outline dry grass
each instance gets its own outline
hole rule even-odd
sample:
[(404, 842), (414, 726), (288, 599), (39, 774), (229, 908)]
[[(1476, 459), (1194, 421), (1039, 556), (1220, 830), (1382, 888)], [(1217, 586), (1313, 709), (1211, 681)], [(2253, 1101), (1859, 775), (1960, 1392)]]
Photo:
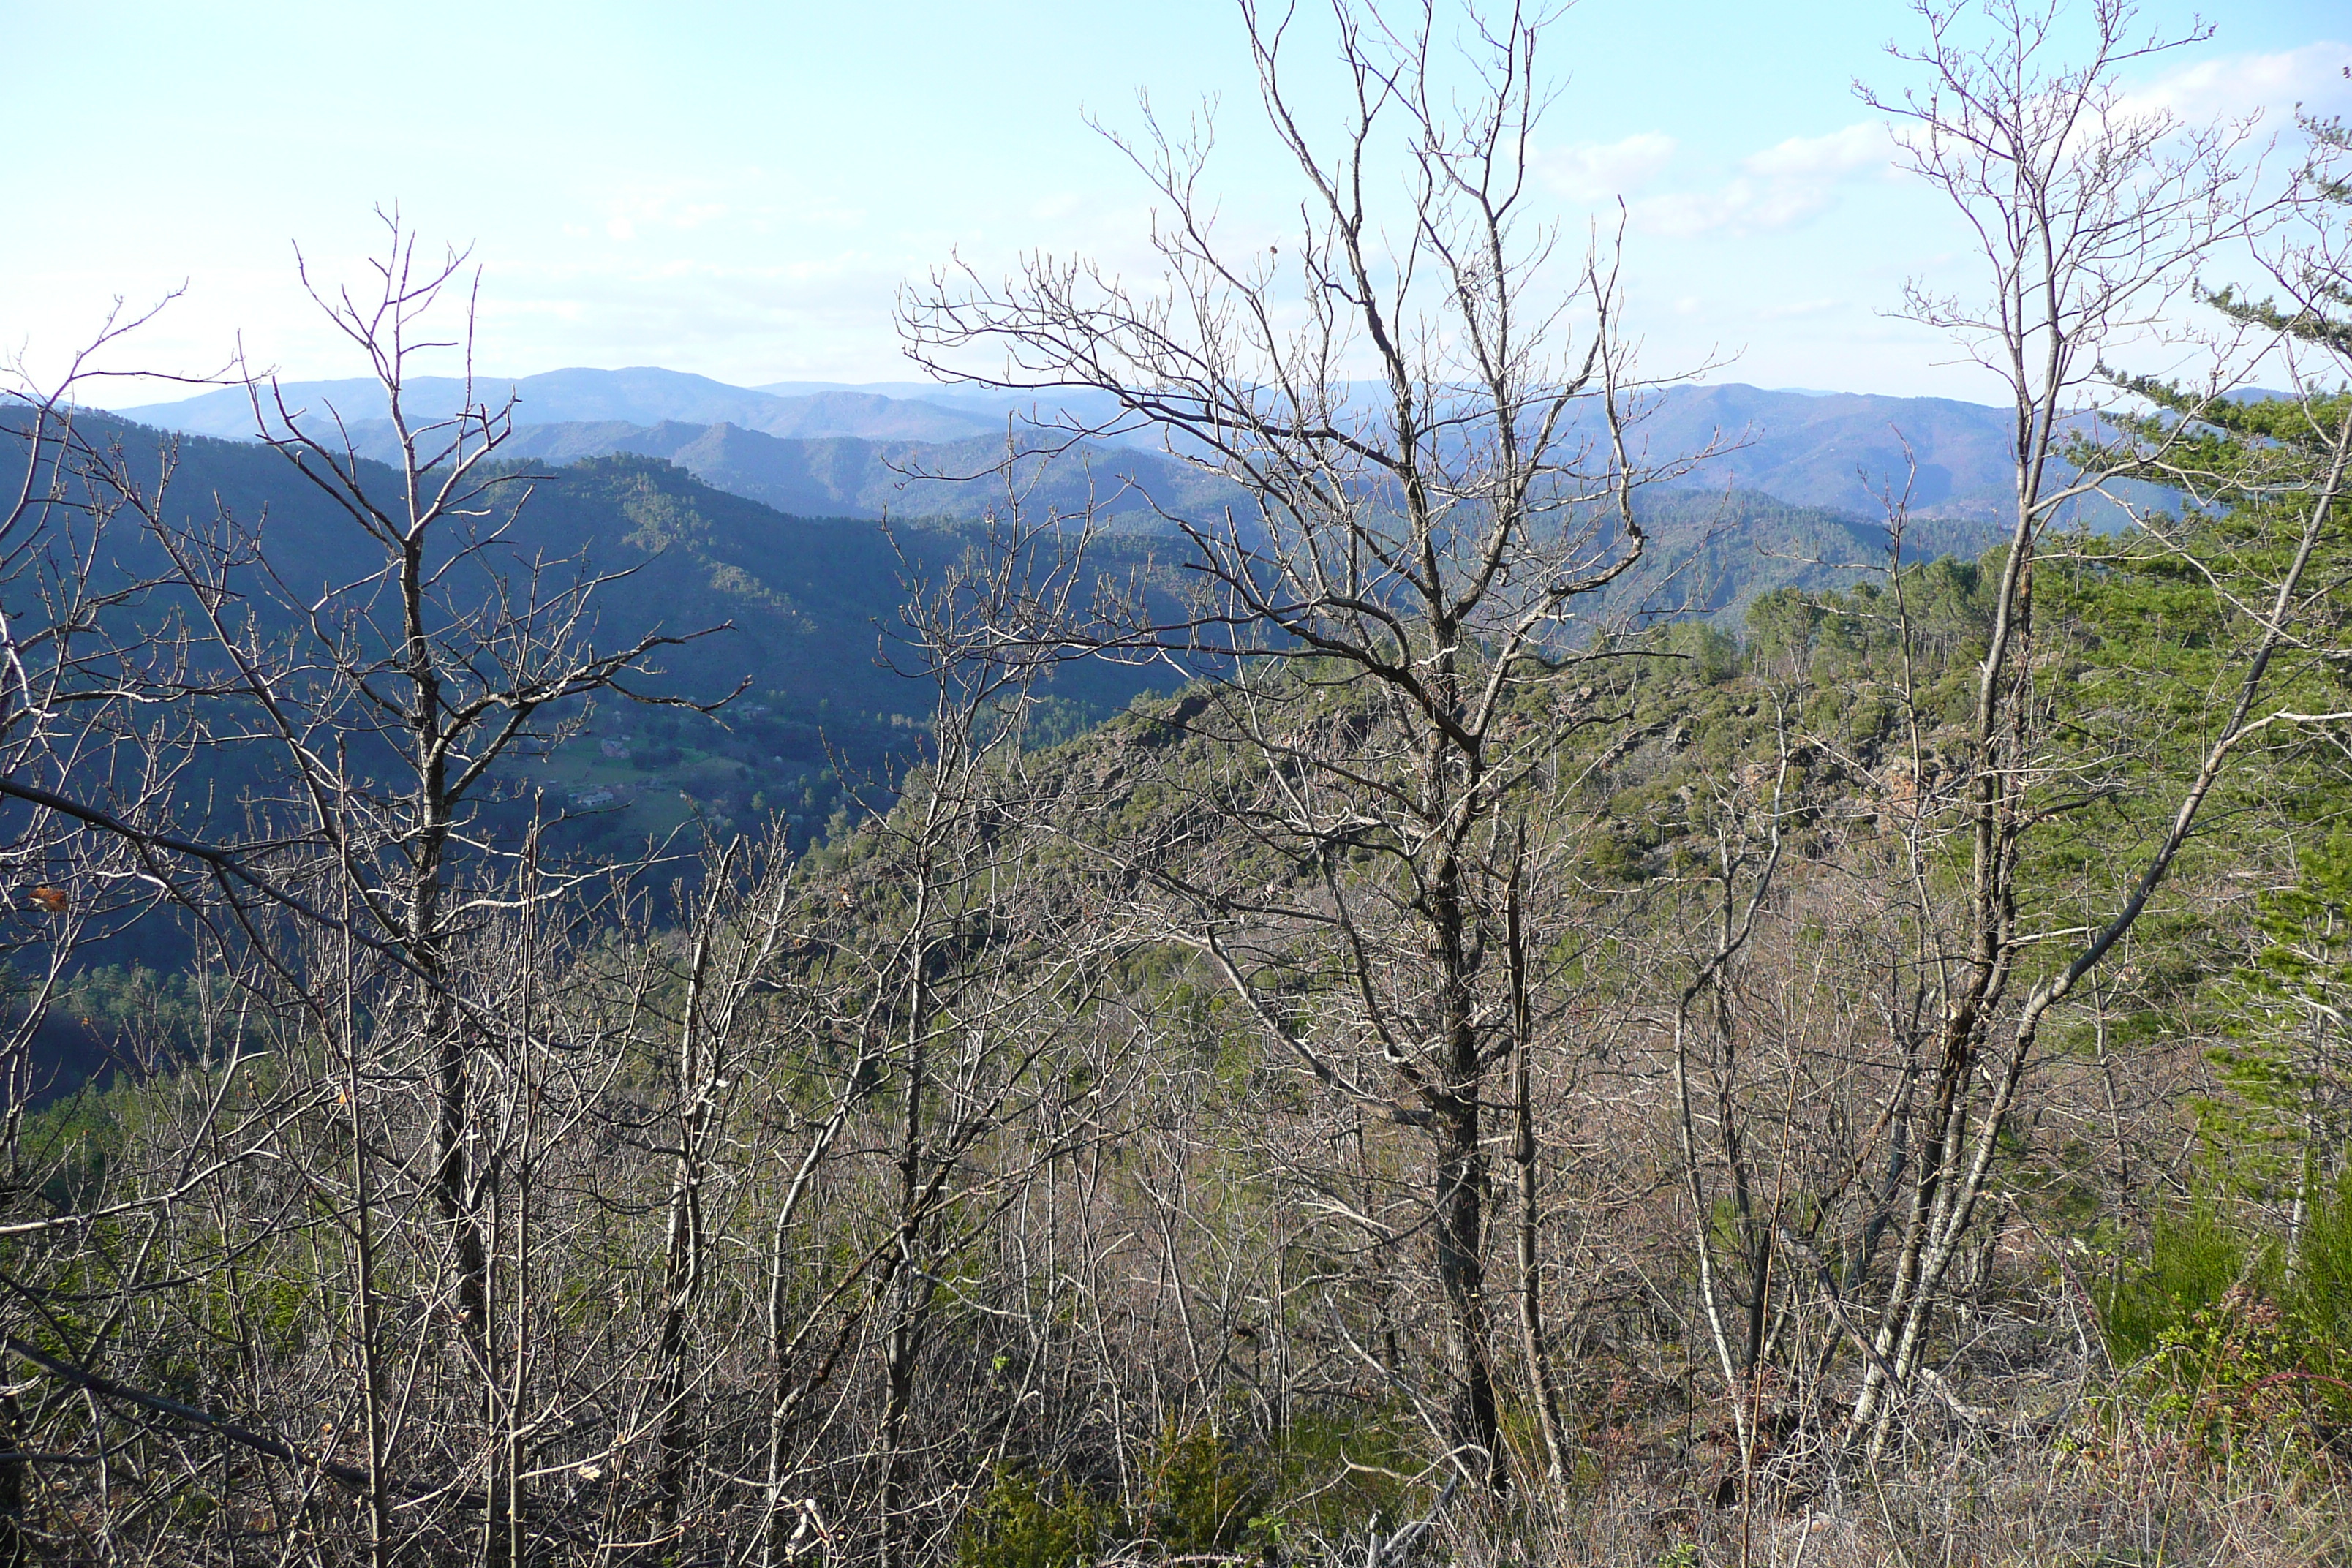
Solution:
[(2336, 1568), (2352, 1564), (2352, 1470), (2295, 1444), (2278, 1453), (2217, 1464), (2161, 1433), (2129, 1425), (2052, 1446), (1980, 1442), (1871, 1472), (1857, 1465), (1809, 1489), (1801, 1501), (1759, 1497), (1753, 1509), (1717, 1508), (1685, 1490), (1630, 1475), (1601, 1489), (1499, 1519), (1447, 1521), (1438, 1532), (1438, 1556), (1468, 1568)]

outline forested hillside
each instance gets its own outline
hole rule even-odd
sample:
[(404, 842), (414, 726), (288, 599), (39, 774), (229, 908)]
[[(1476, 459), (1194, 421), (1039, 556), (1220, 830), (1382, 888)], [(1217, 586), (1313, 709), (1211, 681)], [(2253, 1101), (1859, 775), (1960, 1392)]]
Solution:
[[(1685, 381), (1641, 367), (1612, 251), (1570, 255), (1528, 200), (1554, 17), (1341, 10), (1325, 47), (1244, 6), (1265, 132), (1297, 168), (1297, 232), (1231, 249), (1204, 132), (1152, 121), (1125, 152), (1150, 189), (1148, 269), (1028, 253), (1003, 273), (943, 264), (897, 298), (904, 352), (966, 399), (1090, 410), (995, 434), (807, 439), (743, 426), (824, 411), (665, 372), (626, 374), (679, 413), (641, 421), (585, 372), (533, 389), (583, 419), (532, 423), (514, 397), (418, 374), (473, 347), (474, 279), (389, 214), (363, 286), (307, 286), (362, 366), (361, 426), (257, 375), (251, 439), (171, 438), (83, 406), (96, 370), (9, 395), (0, 533), (0, 1563), (1017, 1567), (2336, 1563), (2352, 1548), (2352, 132), (2305, 121), (2287, 183), (2265, 175), (2243, 125), (2189, 126), (2123, 93), (2140, 36), (2128, 6), (2092, 11), (2069, 66), (2032, 15), (1931, 9), (1885, 95), (1904, 168), (1958, 211), (1980, 291), (1903, 297), (2008, 396), (1984, 489), (1853, 437), (1852, 408), (1769, 445), (1664, 418)], [(1871, 512), (1823, 476), (1859, 464)]]
[[(616, 798), (556, 831), (565, 850), (644, 839), (694, 819), (693, 796), (725, 821), (782, 813), (806, 841), (837, 811), (863, 812), (851, 792), (887, 801), (891, 780), (919, 750), (920, 708), (889, 662), (905, 638), (898, 612), (908, 584), (984, 541), (984, 531), (919, 520), (887, 533), (867, 517), (785, 515), (703, 483), (666, 460), (617, 456), (550, 466), (527, 450), (503, 451), (516, 505), (496, 530), (491, 570), (511, 582), (540, 562), (609, 576), (576, 631), (587, 638), (664, 635), (682, 639), (646, 665), (635, 691), (706, 705), (710, 712), (605, 704), (573, 739), (510, 773), (515, 792), (496, 815), (513, 826), (535, 787), (563, 811), (574, 795), (603, 792)], [(108, 529), (89, 581), (97, 592), (139, 589), (120, 613), (161, 645), (184, 639), (187, 603), (163, 538), (233, 528), (268, 561), (274, 589), (245, 599), (264, 635), (283, 635), (320, 588), (362, 579), (379, 567), (364, 531), (277, 453), (253, 443), (172, 435), (82, 412), (76, 438), (110, 452), (124, 482), (145, 490), (157, 527)], [(1171, 675), (1097, 662), (1070, 668), (1050, 691), (1075, 716), (1103, 717)], [(252, 747), (210, 745), (180, 771), (181, 799), (233, 802), (271, 771)], [(362, 457), (353, 471), (372, 491), (397, 493), (396, 471)], [(1147, 555), (1112, 543), (1103, 549), (1106, 570), (1142, 570)]]

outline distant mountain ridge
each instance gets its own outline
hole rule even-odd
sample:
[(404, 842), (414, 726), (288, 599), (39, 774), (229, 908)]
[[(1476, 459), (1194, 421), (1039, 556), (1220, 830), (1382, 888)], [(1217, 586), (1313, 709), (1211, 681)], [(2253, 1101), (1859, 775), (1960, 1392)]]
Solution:
[[(582, 423), (731, 425), (766, 434), (798, 437), (850, 435), (879, 439), (948, 441), (1003, 430), (1003, 416), (914, 399), (835, 388), (788, 398), (654, 366), (609, 371), (578, 367), (513, 379), (477, 377), (471, 397), (497, 408), (512, 391), (517, 426)], [(113, 411), (121, 418), (190, 434), (249, 439), (257, 427), (251, 401), (242, 387), (226, 387), (184, 400)], [(284, 383), (281, 391), (289, 408), (320, 414), (330, 408), (349, 425), (373, 425), (387, 420), (383, 390), (372, 379)], [(457, 377), (416, 377), (406, 387), (412, 415), (433, 418), (455, 413), (466, 396), (466, 384)]]
[[(975, 472), (1023, 416), (1067, 411), (1077, 419), (1102, 423), (1113, 410), (1098, 394), (1010, 392), (962, 385), (782, 382), (747, 388), (654, 366), (618, 370), (569, 369), (511, 380), (478, 379), (476, 396), (500, 399), (511, 386), (528, 455), (556, 461), (623, 450), (671, 458), (710, 483), (789, 511), (876, 515), (885, 507), (972, 516), (997, 501), (985, 487), (951, 491), (895, 471)], [(1785, 503), (1884, 519), (1884, 494), (1909, 488), (1915, 513), (1989, 521), (2011, 503), (2008, 411), (1955, 400), (1722, 384), (1674, 387), (1649, 402), (1633, 431), (1636, 451), (1661, 459), (1720, 445), (1680, 483), (1690, 488), (1757, 491)], [(179, 402), (121, 410), (121, 416), (192, 434), (250, 437), (253, 411), (242, 389), (228, 388)], [(362, 449), (384, 456), (383, 394), (371, 381), (288, 383), (289, 405), (335, 409), (366, 438)], [(1188, 505), (1216, 487), (1139, 437), (1112, 446), (1128, 456), (1115, 463)], [(455, 407), (461, 384), (436, 377), (411, 384), (420, 410)], [(747, 438), (876, 444), (784, 453)], [(1098, 469), (1108, 446), (1086, 448)]]
[[(1090, 508), (1110, 525), (1130, 531), (1165, 529), (1168, 516), (1205, 517), (1225, 506), (1248, 504), (1239, 489), (1181, 461), (1138, 448), (1091, 442), (1046, 450), (1030, 431), (1013, 447), (1004, 429), (949, 440), (890, 439), (834, 435), (777, 436), (724, 422), (707, 425), (671, 420), (646, 425), (606, 420), (520, 425), (499, 449), (502, 458), (551, 468), (619, 455), (657, 458), (684, 468), (707, 486), (798, 517), (971, 519), (1003, 507), (1013, 490), (1032, 510), (1075, 514)], [(400, 460), (395, 432), (387, 419), (347, 423), (344, 433), (361, 457), (391, 465)]]
[(973, 517), (1005, 503), (1009, 484), (996, 474), (1011, 458), (1010, 483), (1026, 506), (1073, 514), (1088, 508), (1130, 529), (1160, 527), (1163, 512), (1196, 518), (1246, 500), (1238, 489), (1179, 460), (1134, 448), (1087, 443), (1047, 458), (1030, 439), (1015, 458), (1003, 430), (954, 441), (887, 440), (848, 436), (779, 437), (723, 423), (704, 426), (668, 421), (653, 426), (566, 424), (520, 428), (506, 451), (525, 460), (558, 465), (621, 452), (659, 458), (679, 465), (707, 485), (798, 516), (883, 517)]
[(1928, 515), (1988, 516), (2012, 503), (2014, 479), (2010, 458), (2011, 416), (2005, 410), (1948, 399), (1764, 389), (1730, 384), (1673, 389), (1645, 410), (1634, 427), (1635, 447), (1661, 459), (1720, 443), (1727, 449), (1698, 465), (1684, 484), (1758, 491), (1794, 505), (1829, 508), (1883, 521), (1886, 497), (1901, 498), (1908, 482), (1912, 510)]

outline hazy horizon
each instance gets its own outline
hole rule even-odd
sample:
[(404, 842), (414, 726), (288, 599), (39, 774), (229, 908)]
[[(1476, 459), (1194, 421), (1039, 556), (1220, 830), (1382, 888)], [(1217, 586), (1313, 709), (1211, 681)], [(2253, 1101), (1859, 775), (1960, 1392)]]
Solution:
[[(877, 395), (897, 401), (984, 402), (992, 405), (1024, 394), (962, 382), (924, 383), (903, 379), (860, 382), (807, 379), (790, 379), (752, 385), (658, 364), (606, 365), (568, 364), (518, 375), (478, 370), (473, 374), (478, 390), (517, 385), (537, 378), (574, 374), (618, 375), (649, 372), (694, 377), (725, 389), (786, 398), (835, 392)], [(1978, 398), (1953, 397), (1941, 394), (1892, 394), (1813, 386), (1766, 386), (1729, 375), (1698, 378), (1685, 384), (1689, 390), (1738, 389), (1815, 399), (1849, 396), (1893, 398), (1937, 398), (1991, 408), (1999, 405)], [(184, 395), (86, 399), (89, 405), (124, 414), (156, 411), (242, 391), (239, 383), (186, 388)], [(339, 384), (373, 387), (375, 384), (366, 376), (280, 377), (287, 385), (316, 386)]]
[[(1171, 121), (1218, 100), (1215, 181), (1232, 237), (1285, 233), (1284, 171), (1267, 157), (1236, 18), (1226, 9), (1031, 0), (1014, 8), (721, 5), (654, 18), (619, 6), (514, 6), (468, 19), (465, 52), (514, 69), (452, 70), (444, 31), (320, 8), (294, 25), (152, 5), (103, 13), (0, 0), (19, 61), (18, 116), (67, 140), (79, 165), (105, 170), (106, 201), (59, 200), (46, 160), (19, 160), (0, 179), (8, 210), (44, 215), (0, 234), (0, 336), (41, 376), (93, 331), (115, 296), (138, 308), (184, 284), (186, 292), (117, 363), (192, 375), (217, 370), (241, 342), (251, 363), (307, 381), (357, 369), (297, 287), (293, 242), (326, 279), (356, 278), (377, 235), (373, 206), (393, 203), (427, 242), (470, 243), (485, 272), (478, 358), (514, 378), (573, 365), (661, 365), (744, 387), (800, 380), (860, 386), (911, 380), (889, 319), (895, 289), (960, 253), (992, 272), (1031, 248), (1092, 255), (1131, 274), (1150, 265), (1141, 182), (1085, 120), (1135, 132), (1139, 91)], [(1541, 211), (1578, 247), (1589, 224), (1624, 222), (1626, 318), (1654, 374), (1705, 365), (1740, 384), (1988, 400), (1997, 394), (1931, 331), (1886, 318), (1906, 277), (1962, 277), (1961, 231), (1932, 196), (1890, 167), (1884, 129), (1848, 90), (1855, 76), (1897, 91), (1911, 77), (1882, 47), (1910, 31), (1907, 8), (1881, 0), (1834, 0), (1791, 9), (1587, 0), (1556, 29), (1545, 62), (1565, 88), (1534, 144)], [(2211, 42), (2158, 58), (2130, 79), (2135, 96), (2195, 118), (2263, 109), (2267, 131), (2290, 131), (2293, 105), (2325, 115), (2349, 108), (2342, 12), (2317, 0), (2275, 0), (2229, 11)], [(168, 400), (168, 387), (121, 385), (93, 396), (118, 407)], [(2179, 28), (2192, 8), (2167, 0), (2147, 9), (2150, 27)], [(1317, 45), (1299, 40), (1298, 79), (1316, 79)]]

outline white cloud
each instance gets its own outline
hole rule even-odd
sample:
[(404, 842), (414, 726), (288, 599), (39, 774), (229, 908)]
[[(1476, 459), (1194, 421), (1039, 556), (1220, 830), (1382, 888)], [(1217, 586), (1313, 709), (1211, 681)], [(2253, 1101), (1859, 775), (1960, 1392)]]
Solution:
[(1829, 182), (1755, 180), (1741, 175), (1712, 190), (1665, 194), (1633, 204), (1632, 216), (1636, 228), (1670, 237), (1689, 238), (1720, 230), (1745, 233), (1790, 227), (1826, 210), (1834, 203), (1836, 191)]
[(1738, 174), (1713, 189), (1664, 193), (1633, 204), (1635, 226), (1670, 237), (1687, 238), (1719, 230), (1753, 232), (1790, 227), (1830, 209), (1851, 183), (1891, 172), (1892, 142), (1883, 123), (1864, 121), (1822, 136), (1790, 138), (1742, 159)]
[(2352, 85), (2342, 73), (2352, 61), (2352, 43), (2322, 40), (2281, 52), (2228, 55), (2203, 60), (2158, 76), (2125, 97), (2117, 106), (2126, 113), (2165, 110), (2193, 124), (2218, 116), (2237, 116), (2264, 110), (2266, 121), (2283, 118), (2296, 105), (2323, 116), (2352, 108)]
[(1662, 173), (1678, 147), (1675, 138), (1659, 132), (1641, 132), (1610, 143), (1587, 142), (1537, 150), (1532, 160), (1538, 175), (1554, 193), (1572, 202), (1604, 202), (1630, 195)]
[(1822, 136), (1790, 138), (1743, 160), (1742, 167), (1751, 174), (1769, 179), (1790, 181), (1834, 179), (1860, 170), (1885, 170), (1891, 166), (1892, 142), (1883, 122), (1863, 121)]

